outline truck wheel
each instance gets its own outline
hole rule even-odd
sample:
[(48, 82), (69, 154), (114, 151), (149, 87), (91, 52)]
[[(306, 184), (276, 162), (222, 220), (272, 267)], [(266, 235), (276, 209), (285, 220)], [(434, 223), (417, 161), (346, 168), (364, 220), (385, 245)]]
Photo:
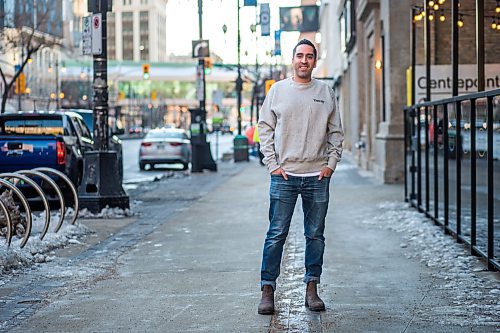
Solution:
[(188, 170), (189, 168), (189, 163), (183, 163), (183, 169), (181, 170)]
[(143, 163), (139, 163), (139, 166), (140, 170), (145, 170), (145, 164)]

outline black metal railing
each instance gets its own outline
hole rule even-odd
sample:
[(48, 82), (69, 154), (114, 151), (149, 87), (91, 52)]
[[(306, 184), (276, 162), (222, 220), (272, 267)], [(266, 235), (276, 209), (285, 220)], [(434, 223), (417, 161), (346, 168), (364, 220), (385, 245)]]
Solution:
[(443, 228), (444, 232), (455, 237), (458, 242), (467, 244), (472, 255), (477, 255), (486, 259), (490, 270), (500, 270), (500, 89), (418, 104), (405, 108), (405, 199)]

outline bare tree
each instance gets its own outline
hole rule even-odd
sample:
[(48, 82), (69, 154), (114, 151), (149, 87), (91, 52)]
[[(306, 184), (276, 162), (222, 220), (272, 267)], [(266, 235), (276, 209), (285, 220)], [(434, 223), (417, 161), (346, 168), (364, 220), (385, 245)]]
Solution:
[[(19, 58), (20, 56), (19, 67), (16, 67), (12, 76), (8, 76), (8, 72), (5, 68), (11, 64), (0, 63), (0, 76), (3, 82), (2, 100), (0, 110), (1, 115), (5, 112), (7, 101), (11, 93), (12, 88), (23, 71), (26, 65), (36, 52), (45, 47), (53, 47), (61, 44), (60, 38), (47, 32), (53, 31), (55, 26), (60, 23), (61, 19), (60, 11), (61, 1), (44, 1), (16, 0), (13, 7), (7, 10), (0, 8), (0, 54), (6, 54), (20, 50)], [(60, 21), (54, 20), (55, 16)], [(37, 2), (39, 7), (36, 6)]]

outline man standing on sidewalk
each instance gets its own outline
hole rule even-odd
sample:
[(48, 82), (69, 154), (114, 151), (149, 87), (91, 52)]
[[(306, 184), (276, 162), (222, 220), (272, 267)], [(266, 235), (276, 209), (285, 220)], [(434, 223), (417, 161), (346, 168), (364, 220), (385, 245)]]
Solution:
[(293, 64), (294, 76), (274, 84), (267, 95), (261, 110), (258, 125), (261, 148), (265, 163), (271, 174), (269, 219), (270, 223), (264, 246), (261, 273), (261, 282), (262, 298), (258, 308), (258, 314), (272, 314), (274, 310), (274, 292), (276, 288), (276, 280), (279, 276), (282, 254), (297, 198), (301, 195), (304, 218), (304, 232), (306, 240), (305, 259), (306, 306), (312, 311), (323, 311), (326, 307), (317, 294), (317, 285), (320, 281), (323, 261), (325, 219), (329, 202), (329, 182), (342, 153), (343, 133), (340, 116), (333, 90), (325, 83), (312, 78), (312, 70), (316, 67), (317, 53), (315, 46), (309, 40), (303, 39), (293, 49)]

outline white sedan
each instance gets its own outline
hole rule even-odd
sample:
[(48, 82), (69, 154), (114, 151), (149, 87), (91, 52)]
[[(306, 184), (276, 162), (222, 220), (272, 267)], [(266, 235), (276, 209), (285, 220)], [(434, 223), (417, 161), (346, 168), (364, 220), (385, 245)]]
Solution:
[(168, 128), (162, 128), (149, 131), (142, 141), (139, 153), (139, 166), (141, 170), (145, 170), (146, 165), (149, 165), (152, 170), (156, 164), (183, 164), (183, 170), (188, 169), (191, 158), (191, 145), (189, 137), (186, 131), (182, 129)]

